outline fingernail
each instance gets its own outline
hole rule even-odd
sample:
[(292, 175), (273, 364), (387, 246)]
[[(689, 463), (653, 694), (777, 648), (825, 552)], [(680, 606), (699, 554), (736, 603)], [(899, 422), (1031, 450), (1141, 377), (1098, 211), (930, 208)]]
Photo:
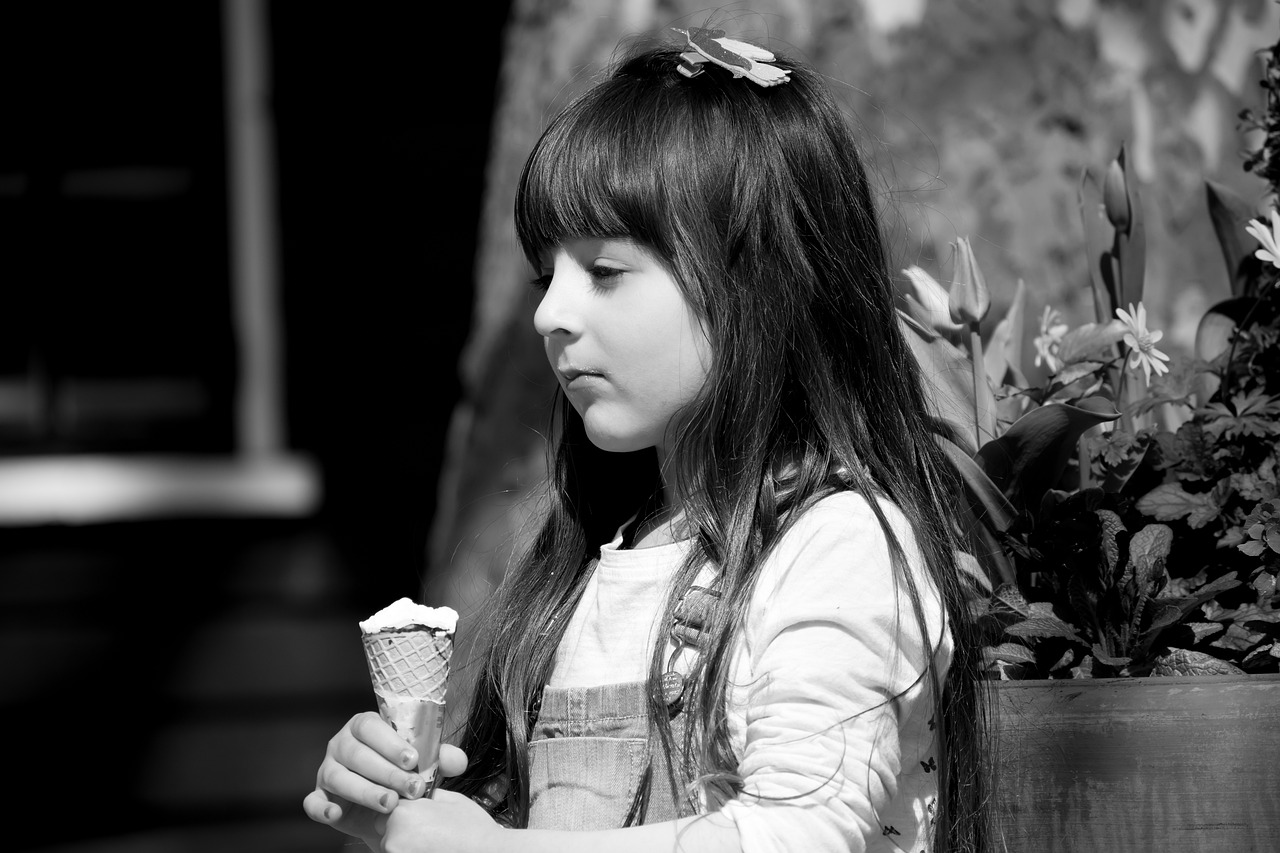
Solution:
[(326, 806), (323, 811), (323, 816), (326, 821), (330, 821), (334, 819), (335, 815), (335, 806)]
[(416, 766), (417, 757), (415, 751), (410, 749), (403, 752), (401, 756), (401, 762), (404, 767), (408, 768), (412, 768)]
[(387, 808), (391, 798), (391, 794), (389, 792), (383, 794), (378, 800), (381, 807), (385, 809)]
[(421, 795), (425, 785), (424, 780), (420, 777), (412, 777), (406, 788), (408, 798), (416, 798)]

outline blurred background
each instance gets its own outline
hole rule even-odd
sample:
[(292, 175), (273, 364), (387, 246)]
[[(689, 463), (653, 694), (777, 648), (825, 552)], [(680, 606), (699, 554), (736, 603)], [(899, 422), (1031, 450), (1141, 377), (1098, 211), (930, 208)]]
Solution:
[(453, 4), (223, 0), (0, 3), (0, 524), (0, 721), (17, 747), (16, 810), (0, 849), (81, 851), (338, 850), (340, 836), (307, 820), (300, 809), (329, 736), (354, 712), (373, 708), (356, 622), (397, 597), (420, 595), (445, 432), (460, 389), (456, 361), (469, 327), (475, 247), (505, 3)]
[(1225, 183), (1262, 209), (1265, 186), (1240, 168), (1240, 152), (1258, 144), (1236, 115), (1261, 106), (1259, 49), (1280, 37), (1280, 8), (1271, 0), (773, 0), (711, 8), (685, 0), (485, 0), (469, 4), (260, 0), (47, 0), (0, 5), (0, 670), (0, 721), (19, 759), (5, 763), (17, 806), (6, 825), (4, 849), (66, 853), (341, 850), (342, 840), (300, 812), (328, 737), (354, 712), (374, 707), (354, 622), (404, 594), (470, 612), (498, 579), (525, 519), (524, 500), (542, 473), (543, 431), (552, 382), (531, 327), (526, 271), (513, 240), (510, 207), (519, 169), (547, 116), (593, 80), (625, 35), (708, 22), (803, 57), (830, 77), (875, 161), (897, 268), (916, 263), (945, 279), (953, 240), (969, 235), (994, 296), (993, 323), (1024, 279), (1033, 318), (1050, 303), (1075, 323), (1091, 319), (1077, 188), (1085, 171), (1099, 176), (1124, 143), (1148, 219), (1147, 309), (1172, 351), (1189, 352), (1197, 318), (1229, 290), (1204, 203), (1204, 178)]

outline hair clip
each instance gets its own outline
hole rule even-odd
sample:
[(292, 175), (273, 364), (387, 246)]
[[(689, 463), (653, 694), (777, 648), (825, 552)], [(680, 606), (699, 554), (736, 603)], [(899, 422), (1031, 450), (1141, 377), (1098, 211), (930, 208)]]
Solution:
[(695, 77), (704, 70), (700, 66), (709, 61), (731, 72), (735, 78), (744, 77), (761, 86), (768, 87), (788, 82), (789, 71), (765, 63), (775, 60), (775, 55), (764, 49), (743, 41), (726, 38), (724, 30), (695, 28), (688, 29), (671, 28), (684, 35), (691, 50), (680, 54), (679, 72), (687, 77)]

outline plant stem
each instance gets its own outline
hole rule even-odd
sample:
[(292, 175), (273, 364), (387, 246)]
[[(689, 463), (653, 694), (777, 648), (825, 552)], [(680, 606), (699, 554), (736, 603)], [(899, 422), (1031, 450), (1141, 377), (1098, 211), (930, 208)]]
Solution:
[(985, 374), (985, 365), (982, 344), (979, 329), (979, 323), (969, 323), (971, 360), (973, 365), (973, 393), (975, 440), (975, 451), (981, 449), (983, 445), (981, 431), (980, 393), (981, 383), (986, 381)]
[[(1247, 328), (1255, 313), (1264, 300), (1267, 294), (1267, 283), (1264, 283), (1258, 290), (1255, 300), (1239, 323), (1231, 336), (1231, 341), (1227, 360), (1224, 367), (1221, 385), (1224, 399), (1230, 397), (1231, 391), (1229, 383), (1236, 345), (1240, 336)], [(1268, 283), (1274, 287), (1278, 279), (1273, 279)], [(1200, 405), (1206, 405), (1208, 401), (1203, 401)]]
[(1118, 375), (1116, 393), (1116, 401), (1120, 414), (1120, 425), (1122, 430), (1131, 434), (1134, 432), (1132, 418), (1128, 403), (1128, 378), (1127, 357), (1122, 353), (1118, 369)]
[(1089, 488), (1093, 485), (1092, 474), (1089, 457), (1085, 450), (1085, 439), (1099, 428), (1091, 427), (1083, 432), (1078, 440), (1076, 446), (1078, 470), (1078, 481), (1077, 490), (1082, 491)]

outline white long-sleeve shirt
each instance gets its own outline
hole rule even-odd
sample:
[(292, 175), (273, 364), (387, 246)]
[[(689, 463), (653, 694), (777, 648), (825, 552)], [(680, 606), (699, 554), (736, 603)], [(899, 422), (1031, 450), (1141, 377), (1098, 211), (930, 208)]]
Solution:
[[(843, 491), (822, 500), (800, 516), (767, 557), (737, 645), (730, 675), (729, 725), (744, 791), (729, 802), (705, 804), (728, 815), (737, 825), (744, 853), (879, 851), (920, 851), (927, 848), (927, 829), (937, 791), (932, 693), (925, 667), (932, 656), (941, 683), (953, 650), (939, 595), (925, 573), (909, 527), (899, 510), (887, 501), (879, 502), (904, 550), (923, 602), (928, 638), (921, 633), (904, 584), (895, 580), (887, 541), (865, 497)], [(664, 641), (668, 657), (675, 649), (664, 625), (657, 624), (672, 580), (692, 545), (689, 541), (638, 550), (620, 550), (620, 538), (602, 547), (600, 561), (559, 647), (549, 687), (583, 687), (645, 679), (655, 642)], [(688, 649), (676, 668), (692, 663)]]

